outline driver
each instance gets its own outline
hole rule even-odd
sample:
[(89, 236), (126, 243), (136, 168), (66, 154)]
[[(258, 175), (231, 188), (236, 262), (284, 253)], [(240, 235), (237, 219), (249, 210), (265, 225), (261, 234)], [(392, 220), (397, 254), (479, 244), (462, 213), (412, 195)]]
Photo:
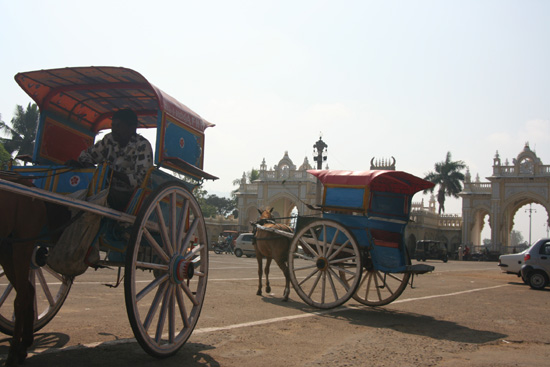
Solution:
[(68, 164), (84, 167), (107, 162), (113, 171), (113, 176), (107, 200), (111, 208), (121, 211), (125, 209), (135, 189), (141, 185), (146, 176), (147, 172), (153, 165), (153, 155), (152, 148), (148, 140), (137, 133), (138, 119), (134, 111), (127, 109), (117, 110), (113, 115), (111, 133), (107, 134), (94, 145), (81, 152), (77, 162), (72, 161)]

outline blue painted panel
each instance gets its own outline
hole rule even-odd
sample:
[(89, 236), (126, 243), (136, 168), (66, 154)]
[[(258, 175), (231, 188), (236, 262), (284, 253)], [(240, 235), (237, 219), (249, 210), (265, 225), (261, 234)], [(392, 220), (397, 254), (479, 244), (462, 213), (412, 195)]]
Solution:
[(334, 187), (329, 187), (326, 189), (325, 202), (326, 206), (342, 207), (351, 208), (362, 208), (363, 204), (365, 189), (363, 188), (356, 188)]
[(179, 125), (171, 122), (167, 120), (166, 123), (164, 139), (164, 156), (169, 157), (177, 157), (198, 168), (202, 168), (202, 138)]

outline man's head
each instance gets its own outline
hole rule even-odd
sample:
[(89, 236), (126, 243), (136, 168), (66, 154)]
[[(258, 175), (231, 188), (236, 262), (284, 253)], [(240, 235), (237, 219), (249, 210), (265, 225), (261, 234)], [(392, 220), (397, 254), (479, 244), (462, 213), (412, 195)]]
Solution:
[(138, 123), (138, 118), (134, 111), (127, 109), (117, 110), (113, 115), (112, 120), (112, 134), (114, 139), (122, 146), (127, 145), (131, 137), (135, 135)]

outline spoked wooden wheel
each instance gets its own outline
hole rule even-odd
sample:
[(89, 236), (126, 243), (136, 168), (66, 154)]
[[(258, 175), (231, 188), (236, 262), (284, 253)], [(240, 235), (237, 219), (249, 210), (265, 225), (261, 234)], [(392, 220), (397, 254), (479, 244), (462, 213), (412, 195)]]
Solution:
[[(360, 303), (370, 306), (380, 306), (388, 304), (397, 299), (403, 292), (406, 288), (410, 277), (410, 273), (387, 273), (374, 269), (369, 255), (365, 252), (363, 260), (364, 266), (361, 281), (353, 298)], [(408, 254), (406, 256), (407, 265), (411, 264)], [(348, 280), (346, 274), (342, 273), (341, 276)]]
[(208, 271), (208, 252), (205, 222), (199, 204), (181, 182), (166, 182), (151, 193), (142, 207), (134, 225), (126, 256), (125, 275), (125, 298), (128, 315), (135, 337), (146, 352), (156, 357), (163, 358), (175, 354), (189, 338), (198, 320), (205, 296)]
[[(59, 310), (67, 297), (72, 284), (73, 279), (69, 277), (63, 276), (55, 272), (47, 266), (36, 268), (31, 268), (30, 279), (35, 288), (35, 296), (34, 305), (35, 311), (34, 330), (35, 332), (41, 329), (52, 320)], [(14, 325), (15, 320), (14, 315), (14, 302), (16, 294), (15, 289), (8, 279), (3, 269), (0, 266), (0, 331), (8, 335), (13, 335)]]
[(303, 301), (312, 306), (324, 309), (336, 307), (341, 305), (351, 298), (355, 292), (361, 277), (361, 258), (357, 242), (352, 233), (339, 223), (331, 220), (322, 219), (311, 222), (298, 231), (292, 240), (289, 257), (289, 272), (293, 287)]

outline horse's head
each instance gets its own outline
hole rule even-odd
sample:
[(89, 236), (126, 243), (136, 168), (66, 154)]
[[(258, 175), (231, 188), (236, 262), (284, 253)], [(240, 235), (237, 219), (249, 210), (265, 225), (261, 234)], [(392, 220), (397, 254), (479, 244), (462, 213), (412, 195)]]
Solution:
[(263, 221), (272, 220), (273, 218), (272, 212), (274, 208), (270, 208), (272, 209), (266, 209), (263, 211), (262, 211), (258, 209), (258, 211), (260, 215), (259, 221)]

